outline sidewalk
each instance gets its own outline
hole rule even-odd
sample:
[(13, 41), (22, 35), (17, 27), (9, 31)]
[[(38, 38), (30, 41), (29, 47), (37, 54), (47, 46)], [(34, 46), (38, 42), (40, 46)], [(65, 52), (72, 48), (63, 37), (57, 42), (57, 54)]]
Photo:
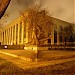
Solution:
[[(75, 51), (62, 51), (56, 50), (53, 50), (49, 51), (39, 51), (38, 56), (38, 60), (41, 61), (47, 61), (50, 60), (48, 61), (52, 60), (63, 59), (75, 57)], [(0, 50), (1, 53), (14, 57), (24, 60), (29, 61), (37, 61), (37, 57), (36, 59), (37, 55), (36, 53), (31, 51), (32, 50)]]
[(75, 56), (74, 58), (62, 59), (54, 60), (42, 62), (26, 62), (26, 61), (15, 57), (11, 57), (11, 56), (0, 53), (0, 58), (6, 59), (6, 60), (11, 62), (19, 67), (23, 69), (27, 69), (25, 70), (30, 69), (41, 67), (53, 65), (58, 64), (64, 63), (70, 61), (75, 60)]

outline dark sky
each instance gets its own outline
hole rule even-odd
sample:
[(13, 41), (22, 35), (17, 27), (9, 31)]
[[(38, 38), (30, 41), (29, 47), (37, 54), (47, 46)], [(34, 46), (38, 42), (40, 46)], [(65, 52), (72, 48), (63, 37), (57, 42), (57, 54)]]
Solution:
[(10, 6), (9, 4), (7, 11), (6, 9), (6, 11), (4, 15), (0, 20), (0, 24), (3, 26), (7, 25), (9, 23), (20, 15), (20, 12), (24, 11), (25, 9), (29, 9), (28, 8), (33, 6), (37, 4), (38, 5), (39, 5), (41, 9), (46, 8), (44, 9), (48, 9), (47, 10), (51, 15), (53, 17), (66, 21), (72, 23), (74, 23), (74, 15), (75, 17), (74, 12), (74, 4), (75, 0), (11, 0)]

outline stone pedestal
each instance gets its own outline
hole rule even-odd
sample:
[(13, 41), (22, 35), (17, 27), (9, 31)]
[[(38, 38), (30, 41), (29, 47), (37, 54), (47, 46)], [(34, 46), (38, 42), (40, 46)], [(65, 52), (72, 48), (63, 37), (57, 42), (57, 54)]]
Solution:
[(24, 49), (29, 50), (48, 50), (48, 47), (44, 47), (35, 45), (28, 45), (30, 46), (24, 47)]

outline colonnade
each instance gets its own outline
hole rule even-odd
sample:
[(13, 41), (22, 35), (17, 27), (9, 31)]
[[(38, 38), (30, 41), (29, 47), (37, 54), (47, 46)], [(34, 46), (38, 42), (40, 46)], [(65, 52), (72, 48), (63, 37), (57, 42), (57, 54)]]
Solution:
[[(21, 20), (15, 23), (13, 23), (13, 25), (8, 26), (3, 30), (0, 32), (0, 41), (2, 45), (22, 45), (29, 42), (27, 41), (30, 39), (28, 31), (28, 26), (29, 24), (28, 23), (24, 23), (24, 20)], [(55, 40), (54, 35), (54, 27), (52, 27), (51, 36), (51, 44), (54, 44), (54, 38)], [(57, 44), (59, 44), (59, 27), (57, 24)], [(47, 41), (47, 43), (48, 43), (48, 42)]]
[[(24, 28), (25, 24), (24, 26), (24, 21), (11, 25), (3, 30), (3, 31), (0, 32), (0, 41), (2, 45), (19, 45), (24, 44)], [(25, 39), (26, 39), (26, 38), (25, 37)]]
[[(12, 26), (11, 26), (3, 31), (1, 32), (0, 33), (0, 41), (2, 45), (21, 45), (25, 43), (27, 43), (29, 38), (27, 37), (29, 37), (28, 34), (28, 28), (23, 26), (27, 26), (24, 24), (24, 21), (21, 22), (16, 24)], [(51, 32), (51, 44), (54, 44), (54, 26)], [(57, 26), (57, 44), (59, 44), (59, 26)], [(25, 28), (26, 28), (26, 29), (25, 30)]]

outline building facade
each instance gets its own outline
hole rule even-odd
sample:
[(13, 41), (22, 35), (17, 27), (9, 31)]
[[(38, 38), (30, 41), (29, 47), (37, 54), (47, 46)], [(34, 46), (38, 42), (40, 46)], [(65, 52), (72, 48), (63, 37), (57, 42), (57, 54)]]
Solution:
[[(19, 17), (15, 20), (10, 23), (11, 24), (6, 25), (6, 27), (2, 30), (0, 32), (0, 39), (1, 45), (25, 45), (29, 43), (29, 45), (32, 44), (28, 42), (30, 42), (35, 39), (32, 39), (33, 36), (32, 33), (34, 34), (34, 31), (33, 33), (31, 29), (29, 32), (29, 24), (30, 26), (29, 22), (25, 21), (25, 19), (27, 19), (28, 14), (27, 13), (23, 14), (26, 16), (23, 16), (23, 15)], [(69, 25), (69, 23), (56, 19), (52, 17), (50, 17), (54, 25), (52, 26), (52, 30), (53, 31), (49, 32), (49, 27), (46, 29), (44, 29), (45, 35), (46, 36), (50, 35), (50, 37), (45, 40), (42, 44), (45, 44), (43, 45), (48, 44), (54, 45), (55, 44), (59, 45), (61, 42), (60, 41), (59, 32), (61, 28), (60, 29), (61, 26), (64, 27), (68, 25)]]

